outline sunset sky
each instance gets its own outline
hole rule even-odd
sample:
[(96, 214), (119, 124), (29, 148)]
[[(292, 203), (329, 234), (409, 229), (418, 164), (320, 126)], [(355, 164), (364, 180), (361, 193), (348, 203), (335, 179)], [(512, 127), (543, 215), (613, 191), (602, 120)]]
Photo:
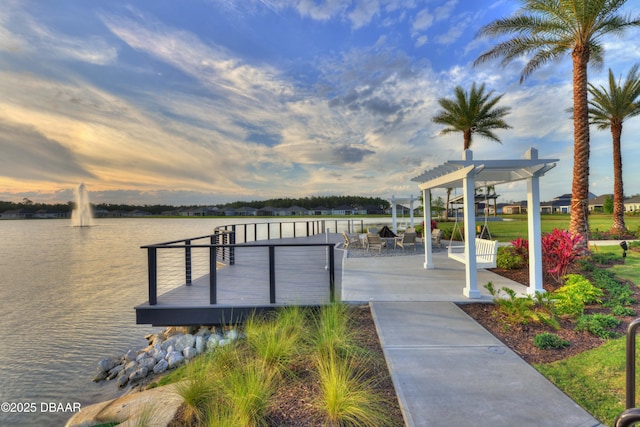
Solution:
[[(474, 68), (471, 63), (497, 40), (475, 38), (479, 27), (497, 18), (513, 15), (519, 2), (478, 0), (243, 0), (135, 1), (105, 0), (3, 0), (0, 17), (0, 201), (66, 202), (73, 199), (73, 189), (84, 181), (94, 203), (201, 205), (243, 200), (324, 195), (356, 195), (382, 197), (418, 195), (419, 189), (411, 179), (427, 169), (462, 157), (462, 134), (438, 135), (441, 127), (430, 122), (439, 109), (437, 98), (452, 96), (456, 84), (468, 88), (475, 81), (504, 96), (501, 105), (513, 108), (506, 120), (514, 129), (498, 132), (503, 144), (476, 137), (472, 146), (475, 159), (519, 159), (530, 146), (538, 149), (540, 158), (560, 158), (559, 164), (540, 181), (543, 201), (571, 191), (573, 144), (572, 122), (566, 109), (572, 105), (571, 58), (542, 67), (523, 84), (518, 83), (524, 59), (502, 69), (496, 61)], [(589, 69), (590, 82), (603, 85), (610, 67), (617, 76), (625, 76), (634, 62), (640, 62), (640, 31), (634, 28), (619, 38), (604, 38), (605, 63), (602, 69)], [(597, 195), (613, 192), (611, 133), (592, 128), (590, 190)], [(640, 169), (634, 161), (640, 157), (640, 117), (625, 122), (622, 139), (625, 194), (640, 194)], [(500, 201), (525, 199), (524, 183), (499, 186)], [(629, 0), (626, 12), (639, 15), (638, 2)]]

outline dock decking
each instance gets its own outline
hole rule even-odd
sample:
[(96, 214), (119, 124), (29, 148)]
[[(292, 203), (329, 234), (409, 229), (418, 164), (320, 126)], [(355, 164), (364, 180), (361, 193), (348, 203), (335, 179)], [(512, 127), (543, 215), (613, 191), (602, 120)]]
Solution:
[[(204, 275), (193, 280), (191, 285), (182, 284), (158, 296), (156, 305), (150, 305), (148, 301), (135, 307), (137, 323), (164, 326), (215, 324), (226, 324), (233, 323), (255, 310), (268, 310), (287, 305), (321, 305), (330, 303), (330, 281), (327, 248), (323, 246), (284, 246), (275, 248), (275, 303), (271, 303), (271, 297), (268, 247), (244, 247), (237, 245), (235, 253), (235, 265), (227, 265), (217, 270), (216, 304), (209, 304), (209, 274)], [(289, 238), (268, 242), (282, 245), (291, 244), (326, 243), (337, 243), (341, 241), (341, 236), (334, 234), (307, 237)], [(342, 251), (335, 251), (334, 276), (335, 292), (339, 299), (342, 271)]]

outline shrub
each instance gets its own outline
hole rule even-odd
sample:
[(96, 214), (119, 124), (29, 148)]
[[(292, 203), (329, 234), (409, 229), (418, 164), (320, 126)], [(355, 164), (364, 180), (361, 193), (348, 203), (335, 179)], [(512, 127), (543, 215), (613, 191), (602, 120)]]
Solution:
[(635, 316), (637, 314), (636, 313), (633, 309), (629, 307), (625, 307), (621, 305), (618, 305), (611, 308), (611, 313), (616, 316), (623, 317)]
[(594, 269), (591, 275), (594, 281), (595, 285), (605, 290), (608, 297), (604, 304), (606, 307), (614, 307), (619, 305), (624, 306), (631, 305), (637, 301), (633, 298), (634, 293), (628, 285), (621, 283), (615, 279), (614, 273), (601, 269)]
[(612, 315), (598, 314), (593, 314), (591, 315), (584, 315), (579, 318), (576, 324), (576, 330), (581, 331), (587, 331), (592, 334), (601, 338), (606, 339), (616, 338), (618, 335), (614, 330), (621, 322)]
[(496, 264), (497, 267), (503, 269), (518, 269), (522, 267), (523, 263), (519, 255), (515, 253), (513, 247), (507, 246), (499, 246), (498, 249)]
[(539, 348), (544, 350), (551, 349), (559, 349), (567, 347), (571, 344), (568, 341), (561, 338), (558, 335), (547, 332), (535, 335), (533, 342), (535, 346)]
[[(492, 282), (488, 282), (485, 287), (493, 297), (493, 301), (496, 307), (496, 316), (503, 325), (504, 328), (509, 328), (513, 324), (544, 323), (558, 329), (560, 326), (550, 307), (549, 301), (544, 294), (536, 293), (535, 299), (530, 295), (523, 297), (518, 297), (515, 291), (509, 288), (504, 287), (497, 291)], [(501, 297), (503, 293), (506, 294), (506, 298)]]
[(542, 251), (543, 265), (545, 269), (553, 278), (558, 283), (562, 283), (562, 279), (567, 273), (570, 266), (580, 255), (578, 246), (582, 241), (581, 235), (572, 235), (569, 231), (565, 230), (554, 229), (551, 233), (545, 234), (542, 238)]
[(511, 244), (516, 255), (518, 255), (522, 261), (523, 265), (528, 265), (529, 259), (529, 245), (528, 240), (519, 237), (516, 239), (511, 241)]
[(551, 297), (555, 306), (556, 313), (562, 315), (568, 315), (573, 317), (577, 317), (583, 314), (585, 305), (591, 303), (600, 302), (600, 298), (603, 294), (602, 290), (592, 285), (590, 281), (582, 275), (575, 274), (571, 274), (564, 277), (565, 285), (555, 291)]

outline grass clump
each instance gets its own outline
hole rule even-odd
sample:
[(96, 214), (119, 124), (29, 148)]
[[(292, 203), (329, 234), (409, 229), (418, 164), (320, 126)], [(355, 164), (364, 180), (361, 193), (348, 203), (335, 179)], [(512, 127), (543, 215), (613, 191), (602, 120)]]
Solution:
[[(244, 324), (244, 339), (235, 341), (210, 353), (199, 356), (174, 374), (173, 378), (179, 382), (178, 393), (184, 398), (182, 425), (213, 426), (264, 426), (277, 424), (278, 399), (299, 399), (312, 403), (307, 409), (311, 418), (324, 421), (326, 425), (350, 425), (375, 426), (394, 425), (389, 415), (392, 402), (377, 391), (376, 382), (381, 363), (373, 358), (367, 350), (357, 344), (357, 333), (353, 332), (352, 318), (353, 308), (342, 304), (333, 304), (316, 309), (291, 307), (269, 314), (251, 316)], [(282, 389), (294, 391), (277, 396)]]
[(334, 351), (324, 351), (317, 354), (315, 362), (316, 373), (320, 391), (319, 396), (315, 399), (315, 404), (325, 416), (327, 425), (334, 426), (352, 425), (376, 427), (389, 424), (389, 419), (384, 410), (383, 397), (376, 392), (372, 380), (367, 379), (366, 359), (358, 354), (346, 354), (341, 357)]

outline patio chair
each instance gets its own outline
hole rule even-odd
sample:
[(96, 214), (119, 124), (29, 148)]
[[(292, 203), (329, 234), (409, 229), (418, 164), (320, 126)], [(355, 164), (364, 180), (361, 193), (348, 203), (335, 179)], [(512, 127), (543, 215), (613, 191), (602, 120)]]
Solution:
[(342, 235), (344, 239), (344, 249), (360, 247), (361, 245), (360, 239), (357, 235), (349, 234), (344, 231), (343, 230)]
[(380, 236), (376, 234), (368, 233), (366, 239), (367, 242), (366, 247), (367, 253), (370, 248), (373, 249), (378, 249), (378, 252), (381, 253), (382, 248), (386, 246), (386, 241), (382, 240)]
[(368, 228), (368, 233), (372, 234), (376, 234), (378, 233), (378, 229), (375, 227), (372, 227)]
[(416, 240), (417, 234), (414, 232), (405, 232), (402, 236), (402, 238), (395, 241), (396, 246), (402, 247), (403, 251), (407, 247), (412, 246), (415, 252), (416, 248)]
[(439, 248), (442, 248), (442, 244), (441, 240), (442, 236), (443, 233), (441, 229), (433, 229), (431, 233), (432, 244), (437, 244)]

